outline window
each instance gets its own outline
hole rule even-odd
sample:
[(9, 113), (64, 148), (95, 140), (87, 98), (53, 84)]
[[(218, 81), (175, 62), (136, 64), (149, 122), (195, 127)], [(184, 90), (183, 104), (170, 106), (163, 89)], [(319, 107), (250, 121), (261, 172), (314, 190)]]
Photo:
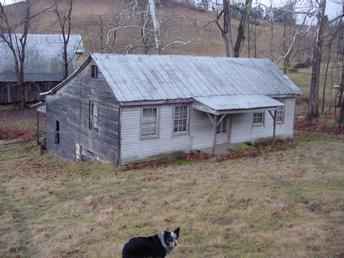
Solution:
[(95, 65), (91, 65), (91, 77), (94, 78), (98, 78), (98, 67)]
[(179, 106), (175, 106), (174, 111), (174, 120), (173, 118), (174, 128), (173, 126), (174, 133), (186, 133), (188, 130), (188, 116), (189, 118), (188, 111), (188, 106), (186, 105), (177, 105)]
[(223, 118), (223, 119), (219, 125), (217, 127), (216, 132), (217, 134), (224, 133), (227, 131), (227, 118)]
[(60, 125), (59, 121), (56, 121), (55, 130), (55, 144), (60, 144)]
[(265, 120), (265, 114), (264, 112), (260, 112), (258, 113), (254, 113), (253, 116), (253, 126), (255, 126), (259, 127), (264, 126)]
[(77, 160), (81, 160), (82, 158), (82, 145), (78, 144), (75, 144), (75, 159)]
[(141, 126), (141, 137), (146, 138), (154, 137), (158, 136), (158, 109), (155, 107), (152, 107), (148, 108), (144, 108), (142, 109)]
[(97, 130), (98, 128), (98, 107), (94, 100), (89, 100), (89, 128), (90, 130), (94, 129)]
[(285, 120), (285, 109), (282, 105), (282, 107), (279, 107), (276, 111), (276, 122), (280, 124), (283, 124)]

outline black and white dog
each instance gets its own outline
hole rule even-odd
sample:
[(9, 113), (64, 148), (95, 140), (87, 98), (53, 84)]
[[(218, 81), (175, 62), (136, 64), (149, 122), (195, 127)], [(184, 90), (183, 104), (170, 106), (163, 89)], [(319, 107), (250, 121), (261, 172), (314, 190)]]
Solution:
[(180, 229), (178, 228), (174, 231), (164, 231), (158, 234), (152, 236), (146, 237), (135, 237), (129, 240), (124, 246), (122, 252), (122, 258), (163, 258), (167, 256), (177, 245), (177, 240), (179, 239), (179, 235)]

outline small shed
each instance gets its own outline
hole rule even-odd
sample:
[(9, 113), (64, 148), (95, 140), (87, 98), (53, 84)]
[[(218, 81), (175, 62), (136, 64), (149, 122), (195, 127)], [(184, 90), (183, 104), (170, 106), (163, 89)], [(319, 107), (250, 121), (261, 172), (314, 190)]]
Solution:
[[(62, 81), (64, 77), (63, 44), (62, 36), (59, 34), (29, 34), (27, 40), (25, 70), (24, 76), (26, 92), (26, 98), (27, 102), (33, 102), (39, 100), (39, 94), (52, 88)], [(18, 98), (18, 92), (16, 83), (17, 79), (15, 69), (13, 56), (9, 48), (5, 43), (0, 41), (0, 104), (9, 104), (17, 102)], [(84, 52), (82, 39), (80, 35), (71, 35), (68, 47), (68, 56), (70, 72), (72, 72), (77, 66), (77, 57)]]
[(48, 123), (47, 145), (48, 151), (68, 159), (94, 159), (108, 161), (118, 164), (134, 161), (169, 152), (209, 149), (214, 153), (217, 145), (232, 144), (274, 137), (285, 138), (292, 138), (294, 133), (295, 99), (302, 91), (268, 59), (260, 59), (159, 55), (160, 56), (100, 54), (95, 53), (89, 56), (85, 63), (66, 80), (46, 93), (46, 108)]

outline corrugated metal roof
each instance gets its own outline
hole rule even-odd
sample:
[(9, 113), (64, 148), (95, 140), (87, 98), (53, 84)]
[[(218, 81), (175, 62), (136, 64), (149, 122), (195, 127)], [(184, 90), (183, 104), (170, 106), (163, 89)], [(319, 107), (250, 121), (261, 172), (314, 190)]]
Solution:
[[(61, 34), (29, 34), (28, 37), (26, 52), (25, 81), (62, 81), (64, 72), (63, 59), (63, 42)], [(16, 81), (16, 76), (14, 66), (13, 56), (8, 47), (5, 43), (0, 41), (0, 81)], [(71, 35), (68, 47), (68, 59), (73, 60), (75, 56), (75, 52), (78, 50), (83, 49), (82, 39), (80, 35)]]
[(299, 94), (301, 93), (300, 89), (279, 70), (277, 66), (267, 59), (230, 58), (214, 57), (180, 56), (164, 55), (127, 55), (101, 54), (95, 53), (92, 57), (112, 89), (119, 102), (135, 101), (158, 100), (188, 98), (209, 96), (230, 95), (257, 95), (280, 96)]
[(219, 96), (199, 97), (195, 97), (196, 102), (205, 106), (210, 109), (214, 112), (221, 112), (231, 111), (248, 110), (257, 109), (272, 108), (277, 107), (284, 106), (284, 104), (270, 97), (262, 95), (235, 95), (231, 96)]

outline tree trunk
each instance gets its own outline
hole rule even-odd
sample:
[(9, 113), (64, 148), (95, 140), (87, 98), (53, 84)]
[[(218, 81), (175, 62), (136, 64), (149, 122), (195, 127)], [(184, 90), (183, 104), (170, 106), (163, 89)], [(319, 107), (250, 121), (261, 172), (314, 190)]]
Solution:
[(240, 57), (241, 44), (245, 39), (245, 26), (251, 9), (252, 1), (253, 0), (246, 0), (245, 3), (245, 7), (244, 14), (242, 14), (239, 25), (238, 30), (237, 38), (234, 47), (234, 57)]
[(319, 90), (321, 66), (321, 52), (318, 44), (317, 43), (313, 50), (312, 71), (311, 78), (310, 93), (308, 103), (308, 111), (307, 116), (308, 120), (312, 120), (319, 117)]
[(248, 57), (252, 56), (251, 55), (250, 42), (250, 22), (249, 17), (248, 15), (247, 24), (247, 45)]
[[(282, 45), (283, 53), (286, 53), (288, 51), (287, 48), (287, 28), (286, 28), (287, 26), (285, 21), (284, 20), (283, 27), (283, 38)], [(288, 58), (283, 58), (283, 73), (286, 74), (287, 74), (288, 70), (288, 64), (286, 59)]]
[(224, 41), (225, 49), (225, 53), (227, 57), (230, 57), (231, 55), (231, 43), (230, 39), (231, 35), (231, 18), (230, 1), (228, 0), (224, 0), (223, 3), (224, 4), (223, 9), (223, 16), (224, 22), (223, 26), (222, 37)]
[(321, 63), (322, 47), (323, 43), (322, 36), (324, 28), (325, 18), (326, 0), (321, 0), (319, 7), (318, 22), (318, 27), (313, 48), (312, 69), (309, 98), (308, 102), (308, 106), (307, 119), (310, 121), (319, 117), (319, 90), (321, 71)]
[(26, 100), (26, 92), (24, 80), (24, 70), (22, 65), (19, 69), (17, 77), (18, 80), (17, 81), (19, 97), (19, 109), (23, 110), (25, 108)]
[(100, 17), (99, 15), (99, 27), (100, 31), (99, 29), (100, 36), (99, 34), (100, 45), (100, 49), (102, 53), (105, 51), (104, 42), (104, 22), (101, 15)]
[(328, 52), (328, 57), (325, 69), (324, 80), (323, 84), (322, 99), (321, 112), (324, 113), (325, 111), (326, 97), (327, 79), (328, 75), (329, 65), (331, 61), (331, 56), (332, 42), (330, 42)]
[(343, 126), (344, 124), (344, 102), (343, 98), (344, 92), (344, 62), (342, 62), (341, 78), (340, 85), (339, 102), (338, 100), (340, 107), (340, 111), (339, 116), (337, 120), (338, 124), (341, 126)]
[(225, 53), (226, 57), (230, 57), (231, 55), (230, 44), (230, 40), (228, 39), (228, 35), (226, 34), (222, 34), (223, 42), (224, 40), (225, 49)]
[(68, 76), (69, 74), (69, 67), (68, 56), (68, 52), (67, 48), (68, 44), (69, 43), (65, 44), (64, 45), (63, 57), (64, 61), (64, 78), (65, 80)]
[(257, 19), (255, 15), (254, 33), (254, 57), (257, 58)]
[[(338, 121), (339, 126), (344, 126), (344, 101), (341, 102), (340, 113)], [(341, 93), (343, 96), (343, 89), (341, 89)]]
[(270, 25), (270, 56), (271, 60), (274, 60), (274, 49), (273, 45), (274, 39), (274, 29), (273, 18), (271, 18)]
[(160, 25), (158, 11), (157, 4), (155, 0), (148, 0), (150, 17), (151, 17), (152, 20), (154, 37), (155, 47), (158, 53), (160, 53), (161, 48), (160, 43)]

